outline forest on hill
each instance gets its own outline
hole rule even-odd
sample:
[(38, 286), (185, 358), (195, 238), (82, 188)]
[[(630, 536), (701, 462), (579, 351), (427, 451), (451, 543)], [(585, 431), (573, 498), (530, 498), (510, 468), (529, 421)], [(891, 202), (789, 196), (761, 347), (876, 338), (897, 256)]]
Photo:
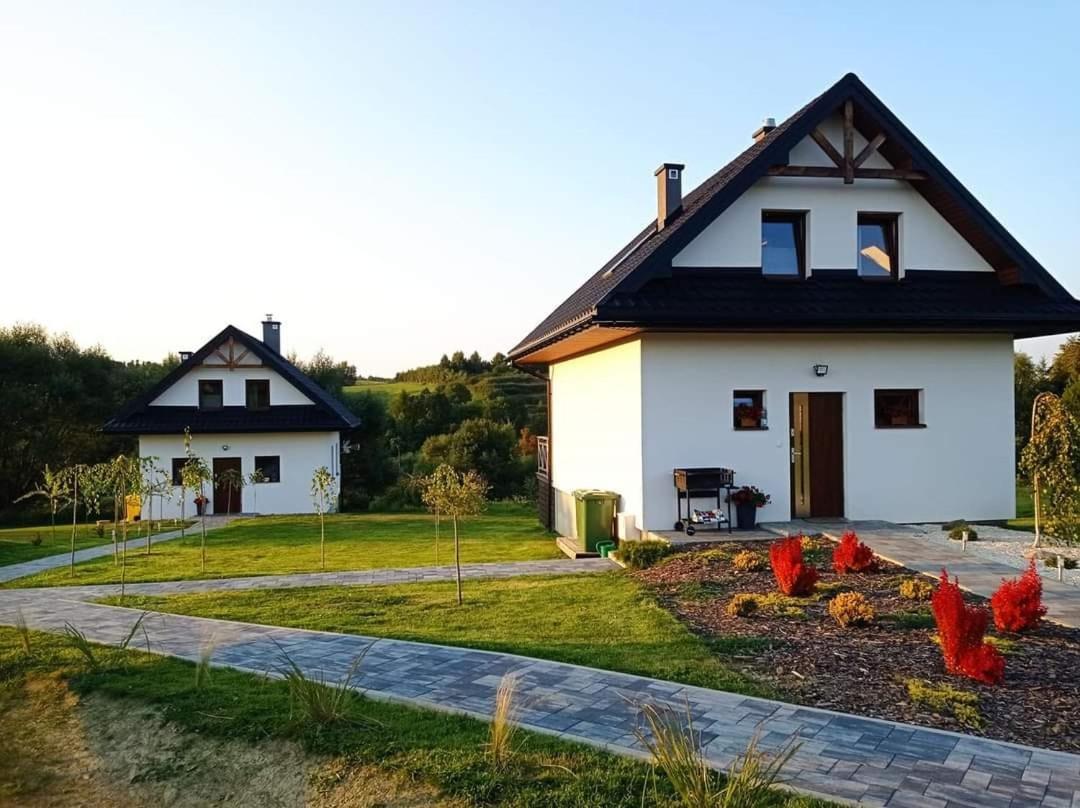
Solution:
[[(546, 431), (545, 383), (512, 367), (500, 353), (488, 360), (459, 351), (430, 366), (401, 371), (393, 380), (361, 378), (354, 365), (320, 352), (309, 360), (288, 357), (323, 387), (340, 398), (362, 419), (360, 427), (343, 436), (342, 508), (347, 510), (396, 509), (420, 504), (407, 484), (410, 475), (428, 472), (442, 461), (461, 469), (477, 469), (488, 479), (494, 498), (531, 497), (535, 492), (535, 436)], [(159, 361), (120, 362), (98, 347), (82, 348), (67, 335), (56, 335), (35, 324), (0, 327), (0, 397), (6, 417), (0, 421), (0, 523), (25, 522), (42, 517), (44, 504), (39, 500), (15, 504), (16, 499), (39, 484), (45, 466), (55, 469), (79, 463), (92, 464), (136, 449), (134, 440), (102, 434), (100, 426), (126, 402), (149, 389), (179, 362), (174, 355)]]

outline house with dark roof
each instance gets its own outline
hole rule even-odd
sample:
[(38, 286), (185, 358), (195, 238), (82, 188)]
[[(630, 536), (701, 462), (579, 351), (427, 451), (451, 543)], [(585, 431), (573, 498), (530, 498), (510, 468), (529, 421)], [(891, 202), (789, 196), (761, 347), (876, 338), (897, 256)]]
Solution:
[[(688, 194), (682, 191), (683, 165), (665, 162), (657, 171), (657, 216), (509, 352), (517, 366), (548, 379), (549, 431), (539, 450), (541, 518), (564, 535), (574, 535), (573, 489), (602, 487), (619, 493), (618, 530), (625, 538), (673, 528), (687, 509), (673, 488), (673, 469), (727, 468), (735, 471), (735, 485), (756, 485), (771, 497), (758, 519), (809, 517), (918, 521), (1009, 518), (1014, 515), (1013, 339), (1080, 331), (1080, 305), (857, 76), (850, 73), (779, 125), (767, 118), (746, 150)], [(694, 509), (715, 509), (715, 499), (702, 498)]]
[[(172, 478), (174, 498), (164, 502), (164, 517), (181, 515), (180, 470), (186, 459), (185, 430), (191, 431), (191, 451), (202, 458), (213, 472), (215, 483), (207, 489), (209, 514), (253, 512), (268, 514), (312, 512), (313, 506), (310, 490), (313, 471), (324, 466), (339, 480), (343, 433), (360, 423), (343, 403), (318, 385), (281, 354), (281, 324), (267, 314), (261, 341), (230, 324), (195, 352), (181, 352), (181, 363), (150, 391), (129, 403), (105, 424), (104, 432), (138, 437), (140, 458), (153, 457)], [(184, 512), (194, 514), (196, 492), (187, 490)], [(247, 484), (239, 491), (225, 481), (239, 473)]]

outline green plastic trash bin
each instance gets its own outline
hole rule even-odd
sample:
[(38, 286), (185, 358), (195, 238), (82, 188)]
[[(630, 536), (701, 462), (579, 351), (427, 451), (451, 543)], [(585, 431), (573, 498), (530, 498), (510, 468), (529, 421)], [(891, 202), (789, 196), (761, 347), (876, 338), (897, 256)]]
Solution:
[(577, 537), (586, 552), (597, 552), (597, 542), (610, 541), (615, 517), (616, 506), (619, 496), (616, 492), (588, 489), (578, 489), (573, 492), (576, 502), (576, 515)]

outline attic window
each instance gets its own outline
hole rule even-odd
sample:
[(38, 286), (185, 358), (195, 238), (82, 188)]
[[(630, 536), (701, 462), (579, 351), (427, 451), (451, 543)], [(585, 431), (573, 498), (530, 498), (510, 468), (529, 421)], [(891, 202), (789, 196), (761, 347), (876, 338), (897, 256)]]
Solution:
[(266, 379), (248, 379), (245, 384), (246, 400), (246, 408), (249, 410), (268, 410), (270, 407), (270, 382)]
[(859, 213), (858, 218), (858, 272), (860, 277), (885, 279), (898, 278), (898, 218), (896, 214), (879, 214)]
[(198, 384), (199, 404), (199, 409), (212, 410), (221, 409), (223, 406), (223, 382), (220, 380), (200, 380)]
[(763, 212), (761, 228), (761, 258), (763, 274), (770, 277), (789, 277), (796, 278), (805, 277), (805, 214), (800, 212)]

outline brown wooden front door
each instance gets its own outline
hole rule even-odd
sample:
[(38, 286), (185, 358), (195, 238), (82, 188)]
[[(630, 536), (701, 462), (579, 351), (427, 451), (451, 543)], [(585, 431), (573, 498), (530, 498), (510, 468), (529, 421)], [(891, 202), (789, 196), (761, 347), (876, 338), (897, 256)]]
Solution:
[(797, 517), (842, 517), (844, 513), (843, 440), (843, 399), (841, 393), (792, 393), (790, 399), (791, 470), (792, 516)]
[[(214, 514), (237, 513), (241, 512), (242, 489), (228, 483), (229, 476), (238, 479), (241, 471), (241, 458), (213, 458), (213, 466), (214, 484), (212, 506)], [(229, 470), (234, 470), (234, 474), (223, 474)]]

